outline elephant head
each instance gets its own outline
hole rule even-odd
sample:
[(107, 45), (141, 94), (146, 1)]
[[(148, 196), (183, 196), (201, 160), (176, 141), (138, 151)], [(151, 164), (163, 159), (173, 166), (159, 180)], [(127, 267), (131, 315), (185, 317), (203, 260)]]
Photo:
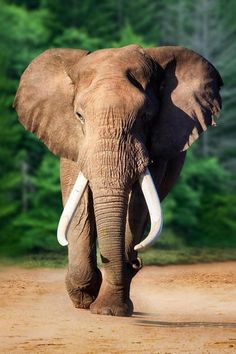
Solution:
[(162, 223), (160, 203), (148, 169), (149, 164), (161, 157), (172, 157), (188, 148), (209, 125), (214, 125), (213, 117), (219, 112), (221, 105), (219, 91), (222, 81), (218, 72), (208, 61), (191, 50), (180, 47), (165, 47), (144, 49), (136, 45), (130, 45), (122, 48), (99, 50), (91, 53), (83, 50), (69, 49), (50, 49), (39, 56), (31, 63), (22, 76), (14, 104), (22, 124), (41, 139), (54, 154), (77, 162), (81, 171), (63, 212), (59, 225), (58, 237), (61, 244), (66, 244), (66, 230), (84, 190), (88, 183), (92, 191), (98, 235), (102, 243), (108, 232), (114, 244), (119, 244), (118, 248), (122, 249), (124, 236), (129, 192), (135, 182), (139, 179), (151, 215), (152, 225), (150, 233), (146, 240), (135, 246), (135, 250), (148, 246), (160, 232)]

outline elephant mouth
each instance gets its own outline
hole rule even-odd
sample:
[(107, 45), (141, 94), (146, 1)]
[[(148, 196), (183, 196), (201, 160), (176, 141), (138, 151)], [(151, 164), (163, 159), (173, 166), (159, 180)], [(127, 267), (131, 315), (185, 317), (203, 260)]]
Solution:
[[(159, 198), (151, 175), (147, 167), (145, 171), (139, 178), (139, 182), (150, 214), (151, 226), (150, 231), (146, 238), (135, 246), (134, 249), (136, 251), (141, 251), (152, 245), (160, 235), (162, 229), (163, 221), (161, 206)], [(60, 218), (57, 231), (57, 238), (60, 245), (64, 246), (68, 245), (67, 237), (67, 233), (74, 214), (79, 203), (88, 185), (88, 181), (80, 171), (73, 188), (70, 194)]]

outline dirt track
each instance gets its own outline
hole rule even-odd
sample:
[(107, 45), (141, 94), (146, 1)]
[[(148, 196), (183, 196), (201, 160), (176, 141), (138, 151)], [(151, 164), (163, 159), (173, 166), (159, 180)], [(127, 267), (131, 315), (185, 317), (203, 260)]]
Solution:
[(134, 302), (135, 312), (133, 318), (118, 318), (92, 315), (87, 310), (77, 310), (73, 308), (67, 296), (64, 286), (64, 280), (65, 270), (9, 268), (3, 269), (0, 274), (1, 284), (0, 308), (1, 312), (0, 337), (0, 353), (66, 353), (70, 354), (79, 353), (158, 353), (162, 354), (191, 353), (236, 353), (236, 262), (202, 265), (157, 267), (146, 267), (137, 275), (132, 288), (132, 298)]

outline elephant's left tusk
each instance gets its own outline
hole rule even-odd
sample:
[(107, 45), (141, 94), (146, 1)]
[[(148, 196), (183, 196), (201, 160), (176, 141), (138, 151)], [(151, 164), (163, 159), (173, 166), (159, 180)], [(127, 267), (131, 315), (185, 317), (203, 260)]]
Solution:
[(134, 250), (138, 251), (139, 250), (143, 250), (154, 243), (161, 233), (163, 222), (161, 206), (159, 198), (153, 181), (148, 168), (146, 168), (145, 174), (142, 174), (139, 180), (140, 185), (145, 198), (146, 203), (149, 211), (151, 222), (151, 226), (150, 231), (147, 237), (141, 242), (134, 247)]
[(78, 205), (82, 197), (88, 183), (88, 181), (81, 172), (80, 172), (78, 176), (71, 192), (65, 206), (59, 221), (57, 232), (57, 238), (60, 245), (64, 246), (68, 245), (67, 237), (66, 236), (70, 223)]

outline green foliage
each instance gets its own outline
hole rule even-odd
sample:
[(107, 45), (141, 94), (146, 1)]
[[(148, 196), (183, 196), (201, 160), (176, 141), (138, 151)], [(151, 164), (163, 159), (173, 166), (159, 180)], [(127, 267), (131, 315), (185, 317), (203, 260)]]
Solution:
[[(215, 63), (223, 75), (224, 82), (222, 118), (219, 122), (219, 128), (206, 133), (188, 154), (187, 162), (177, 184), (164, 203), (165, 230), (157, 246), (159, 256), (155, 248), (149, 251), (149, 259), (159, 257), (159, 262), (164, 264), (166, 260), (165, 256), (169, 251), (168, 262), (187, 261), (190, 253), (193, 260), (216, 259), (220, 257), (215, 248), (210, 257), (210, 251), (198, 251), (204, 246), (209, 250), (214, 247), (232, 249), (236, 247), (236, 198), (233, 188), (235, 184), (235, 135), (236, 129), (234, 115), (235, 105), (235, 69), (236, 47), (234, 39), (236, 30), (235, 18), (236, 12), (235, 1), (231, 0), (226, 3), (222, 0), (201, 0), (197, 3), (186, 0), (135, 0), (102, 0), (97, 3), (93, 0), (79, 1), (70, 0), (65, 3), (61, 0), (1, 0), (0, 25), (1, 38), (0, 47), (0, 138), (1, 142), (0, 159), (0, 230), (1, 253), (20, 254), (18, 253), (65, 252), (56, 242), (56, 227), (62, 207), (60, 194), (58, 162), (34, 136), (28, 133), (18, 124), (16, 114), (11, 108), (20, 75), (31, 60), (41, 52), (50, 47), (71, 47), (91, 50), (134, 43), (144, 46), (164, 45), (171, 44), (188, 46), (201, 53)], [(189, 249), (189, 245), (197, 247)]]
[(202, 233), (199, 238), (195, 244), (200, 244), (203, 246), (233, 247), (236, 247), (235, 234), (236, 236), (236, 225), (235, 221), (236, 209), (236, 195), (233, 193), (229, 193), (227, 190), (226, 193), (209, 195), (208, 196), (210, 199), (205, 198), (202, 208), (202, 214), (200, 218), (200, 223), (202, 227)]
[(28, 11), (21, 7), (13, 5), (6, 5), (2, 3), (1, 5), (0, 20), (1, 44), (0, 42), (1, 58), (1, 62), (3, 62), (8, 77), (18, 78), (30, 61), (43, 50), (42, 48), (46, 47), (49, 33), (44, 24), (47, 16), (47, 10), (40, 10)]
[(58, 217), (62, 211), (60, 187), (59, 182), (59, 161), (51, 155), (47, 154), (42, 161), (38, 169), (36, 174), (32, 179), (32, 186), (33, 192), (30, 196), (29, 207), (18, 216), (14, 221), (14, 225), (18, 231), (19, 238), (18, 239), (18, 245), (19, 249), (35, 253), (46, 251), (52, 251), (54, 250), (58, 252), (61, 250), (56, 239), (56, 233)]
[(167, 215), (166, 225), (176, 231), (188, 244), (195, 245), (204, 245), (216, 247), (220, 245), (226, 247), (230, 245), (236, 247), (235, 229), (236, 225), (234, 218), (236, 214), (235, 201), (236, 197), (230, 184), (231, 176), (220, 164), (216, 158), (212, 158), (198, 157), (191, 150), (188, 154), (184, 169), (173, 191), (164, 203), (164, 215)]
[[(44, 21), (46, 14), (46, 10), (40, 10), (28, 11), (21, 7), (13, 5), (9, 5), (1, 2), (0, 23), (1, 40), (0, 47), (0, 88), (1, 90), (0, 103), (1, 110), (0, 115), (0, 134), (1, 142), (0, 163), (1, 167), (0, 184), (0, 217), (1, 227), (0, 238), (2, 247), (2, 251), (6, 250), (11, 251), (17, 248), (18, 242), (18, 229), (14, 226), (14, 221), (22, 211), (26, 211), (31, 190), (30, 176), (26, 176), (28, 172), (34, 174), (35, 163), (30, 164), (30, 154), (33, 158), (34, 151), (39, 151), (40, 147), (36, 147), (35, 140), (30, 137), (18, 123), (16, 114), (11, 108), (20, 75), (30, 60), (40, 52), (46, 44), (48, 37), (48, 30), (45, 28)], [(25, 171), (25, 166), (29, 166), (29, 171)]]
[(101, 48), (103, 42), (101, 41), (97, 38), (90, 37), (84, 30), (80, 30), (75, 28), (67, 28), (69, 29), (65, 29), (63, 33), (55, 38), (53, 42), (54, 46), (56, 47), (60, 47), (79, 48), (84, 49), (92, 51)]
[(113, 46), (116, 47), (121, 46), (125, 46), (130, 44), (134, 44), (134, 43), (144, 47), (148, 45), (144, 42), (144, 40), (141, 36), (136, 34), (129, 23), (125, 23), (127, 24), (124, 26), (120, 32), (120, 37), (118, 41), (113, 43)]

